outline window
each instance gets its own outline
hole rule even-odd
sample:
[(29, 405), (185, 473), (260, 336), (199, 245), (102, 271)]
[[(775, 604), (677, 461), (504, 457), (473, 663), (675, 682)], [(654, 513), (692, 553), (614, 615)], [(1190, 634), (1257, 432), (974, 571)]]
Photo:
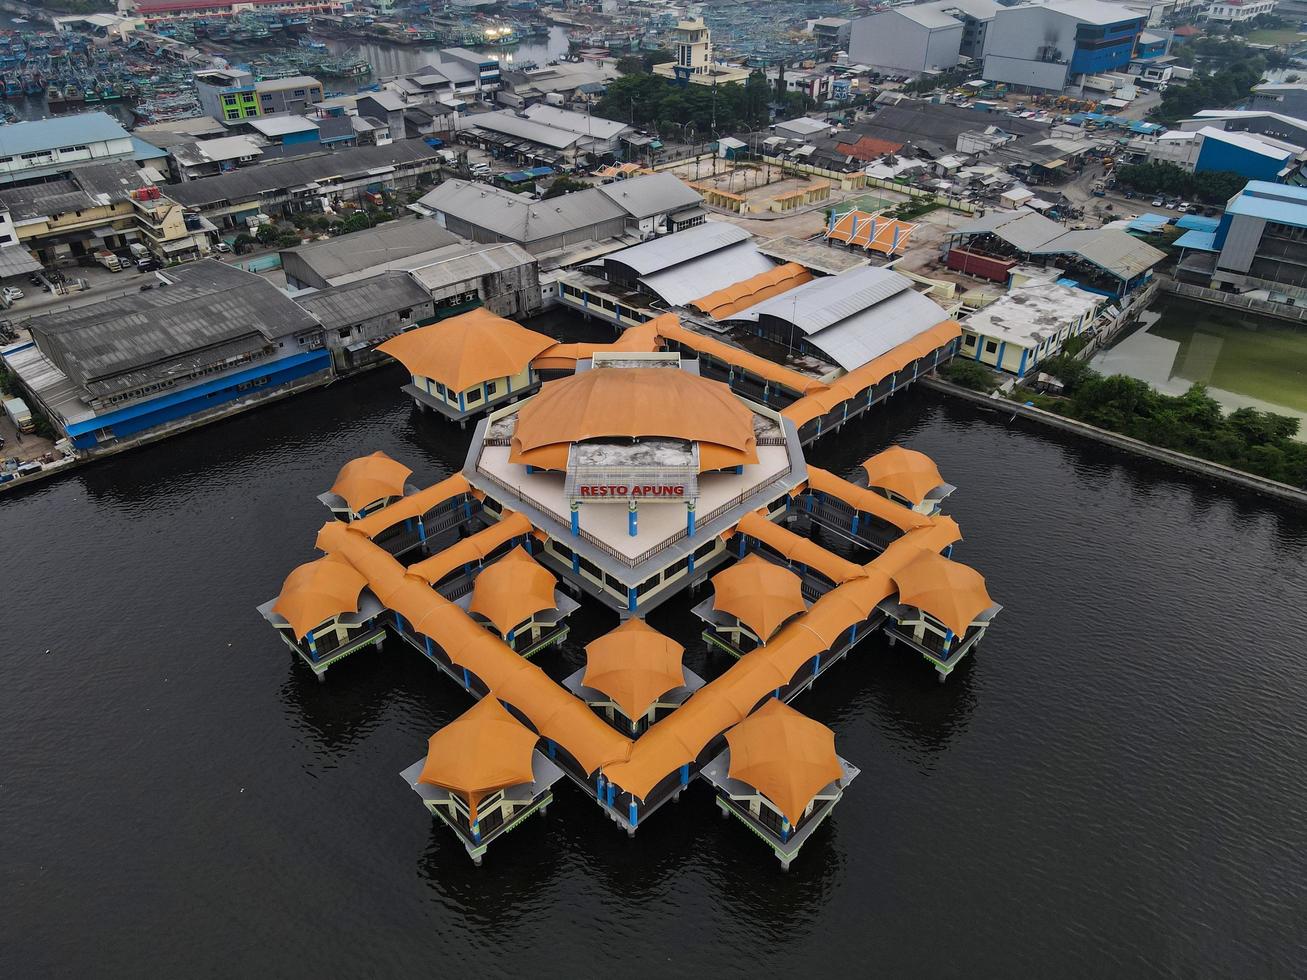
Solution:
[(224, 114), (226, 120), (235, 120), (239, 118), (240, 114), (239, 109), (227, 109)]
[(600, 568), (583, 556), (579, 556), (578, 559), (580, 568), (585, 572), (597, 580), (602, 582), (603, 578), (603, 574)]
[(11, 235), (7, 234), (0, 234), (0, 244), (8, 244), (13, 240)]
[(351, 328), (347, 327), (338, 330), (338, 337), (343, 340), (349, 338), (351, 334)]
[(701, 559), (710, 555), (715, 551), (717, 543), (716, 538), (700, 546), (694, 553), (696, 561)]
[(573, 555), (572, 550), (565, 545), (557, 541), (550, 541), (551, 549), (560, 557), (567, 560), (571, 559)]
[(447, 393), (446, 388), (442, 383), (436, 381), (435, 385), (437, 392), (440, 396), (445, 397)]
[(618, 580), (612, 575), (606, 574), (603, 576), (606, 587), (624, 596), (627, 594), (627, 586), (622, 582)]
[(486, 393), (487, 397), (492, 397), (496, 395), (498, 391), (498, 382), (494, 381), (486, 383)]
[(223, 98), (223, 104), (227, 106), (234, 106), (238, 103), (235, 95), (225, 95)]
[(3, 157), (0, 157), (0, 163), (8, 163), (12, 162), (12, 156), (7, 156)]
[(468, 404), (472, 404), (478, 402), (482, 399), (482, 394), (480, 390), (474, 389), (468, 391), (465, 395), (465, 402)]
[(968, 334), (964, 336), (964, 345), (968, 347), (974, 347), (976, 342), (976, 336)]
[(406, 321), (412, 318), (412, 309), (404, 309), (399, 311), (398, 316), (401, 321)]
[(985, 352), (992, 354), (997, 352), (998, 348), (997, 342), (991, 340), (986, 342)]
[(296, 89), (293, 93), (293, 97), (302, 97), (306, 94), (304, 89)]

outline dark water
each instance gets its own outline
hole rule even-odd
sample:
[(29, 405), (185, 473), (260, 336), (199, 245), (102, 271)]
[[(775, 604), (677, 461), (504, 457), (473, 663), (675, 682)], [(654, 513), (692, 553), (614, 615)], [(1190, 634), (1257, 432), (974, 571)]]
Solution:
[[(403, 45), (379, 43), (371, 40), (355, 41), (348, 39), (322, 37), (322, 41), (336, 54), (351, 52), (368, 60), (373, 67), (374, 77), (383, 78), (412, 72), (424, 66), (439, 64), (439, 45)], [(553, 25), (547, 38), (530, 38), (516, 45), (502, 46), (477, 46), (472, 49), (501, 62), (506, 69), (533, 62), (540, 67), (567, 54), (569, 49), (566, 29)]]
[[(377, 975), (680, 975), (694, 971), (950, 977), (1287, 977), (1303, 975), (1307, 838), (1304, 518), (1095, 447), (1063, 441), (919, 392), (899, 398), (864, 426), (816, 448), (813, 461), (845, 473), (894, 436), (933, 455), (958, 491), (948, 504), (967, 536), (957, 556), (981, 569), (1005, 611), (978, 654), (941, 687), (927, 665), (873, 637), (796, 705), (836, 729), (838, 747), (863, 773), (788, 875), (745, 828), (719, 820), (701, 783), (628, 839), (568, 784), (552, 808), (496, 844), (479, 871), (396, 775), (424, 752), (426, 736), (469, 706), (465, 696), (404, 645), (355, 657), (318, 685), (253, 610), (304, 559), (326, 514), (314, 499), (348, 457), (383, 448), (433, 482), (462, 461), (462, 436), (413, 412), (397, 391), (400, 375), (381, 372), (136, 452), (0, 503), (4, 684), (0, 715), (0, 839), (3, 855), (1, 970), (6, 976)], [(556, 678), (580, 663), (580, 647), (616, 621), (594, 610), (576, 617), (572, 645), (541, 660)], [(691, 666), (714, 675), (726, 664), (704, 651), (683, 602), (654, 619), (689, 645)]]

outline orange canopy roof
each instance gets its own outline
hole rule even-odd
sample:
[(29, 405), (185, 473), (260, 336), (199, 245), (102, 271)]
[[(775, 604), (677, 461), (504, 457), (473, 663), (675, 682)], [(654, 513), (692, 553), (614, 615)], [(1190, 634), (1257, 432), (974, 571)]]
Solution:
[(800, 578), (790, 570), (766, 560), (756, 554), (752, 554), (711, 578), (714, 591), (714, 608), (733, 616), (752, 631), (765, 644), (786, 620), (807, 608), (802, 595)]
[(799, 263), (789, 262), (692, 301), (689, 305), (718, 320), (731, 316), (740, 311), (812, 280), (813, 275)]
[(286, 578), (272, 609), (289, 622), (297, 640), (302, 639), (313, 628), (343, 612), (357, 612), (359, 595), (366, 584), (366, 579), (341, 557), (330, 555), (298, 566)]
[(834, 749), (834, 734), (829, 728), (805, 716), (777, 699), (770, 699), (754, 713), (726, 733), (730, 754), (729, 777), (752, 786), (774, 803), (793, 825), (801, 819), (808, 804), (824, 787), (842, 777), (843, 771)]
[(950, 560), (932, 551), (923, 550), (892, 575), (899, 592), (899, 602), (918, 608), (934, 617), (958, 635), (962, 635), (979, 614), (994, 605), (986, 589), (984, 578), (972, 568)]
[(582, 683), (609, 696), (628, 718), (635, 719), (643, 715), (660, 695), (685, 684), (682, 662), (683, 646), (650, 627), (641, 619), (632, 617), (586, 646), (586, 668)]
[(403, 496), (407, 479), (412, 473), (411, 469), (396, 461), (380, 450), (369, 455), (351, 460), (341, 468), (330, 490), (345, 500), (351, 511), (356, 512), (379, 499)]
[(667, 317), (676, 319), (674, 314), (664, 314), (642, 324), (627, 328), (617, 341), (605, 344), (597, 343), (579, 343), (555, 344), (533, 360), (532, 364), (538, 370), (574, 370), (577, 361), (593, 357), (597, 353), (610, 353), (633, 352), (652, 353), (659, 349), (658, 322)]
[(539, 565), (520, 545), (476, 575), (469, 611), (485, 616), (503, 636), (538, 611), (555, 608), (554, 592), (556, 580), (552, 574)]
[(754, 375), (799, 393), (822, 390), (826, 387), (821, 381), (734, 346), (685, 328), (674, 315), (665, 315), (656, 319), (659, 336), (740, 368)]
[(832, 495), (860, 511), (878, 517), (905, 532), (914, 528), (928, 526), (930, 518), (874, 492), (851, 483), (821, 468), (809, 466), (808, 475), (808, 485), (812, 490)]
[(466, 313), (401, 334), (376, 348), (401, 361), (411, 374), (433, 379), (456, 391), (463, 391), (483, 382), (520, 373), (542, 352), (555, 344), (553, 339), (495, 315), (481, 307)]
[(494, 696), (486, 696), (457, 719), (429, 737), (427, 758), (417, 782), (436, 786), (458, 793), (467, 799), (472, 820), (476, 821), (478, 805), (485, 796), (498, 790), (533, 781), (533, 753), (538, 736), (515, 719)]
[(870, 486), (888, 490), (916, 505), (921, 503), (927, 494), (944, 482), (934, 461), (922, 453), (895, 445), (870, 458), (862, 464)]
[(524, 455), (540, 448), (600, 438), (665, 437), (715, 445), (736, 452), (740, 462), (757, 463), (752, 412), (723, 384), (672, 368), (598, 368), (545, 384), (542, 391), (522, 405), (512, 443), (511, 462), (528, 462)]
[(432, 585), (462, 566), (480, 562), (496, 548), (513, 538), (529, 534), (532, 529), (530, 522), (521, 513), (506, 511), (500, 521), (456, 542), (449, 547), (409, 567), (408, 573)]
[(407, 575), (403, 566), (379, 546), (341, 522), (331, 520), (318, 532), (318, 548), (341, 556), (365, 576), (372, 591), (423, 634), (430, 637), (454, 662), (467, 667), (490, 686), (493, 691), (519, 709), (539, 732), (564, 747), (589, 774), (601, 766), (627, 758), (631, 743), (581, 702), (462, 611), (417, 578)]
[(790, 560), (817, 570), (836, 584), (863, 576), (865, 572), (861, 566), (833, 553), (812, 541), (797, 534), (756, 513), (750, 513), (743, 516), (737, 525), (737, 531), (763, 542)]
[(903, 249), (912, 233), (916, 230), (916, 225), (896, 219), (854, 209), (840, 217), (832, 228), (826, 232), (826, 238), (842, 241), (887, 255), (894, 251)]
[(449, 499), (462, 495), (475, 492), (461, 474), (454, 474), (441, 482), (398, 500), (385, 507), (351, 523), (352, 528), (371, 537), (401, 522), (418, 516)]

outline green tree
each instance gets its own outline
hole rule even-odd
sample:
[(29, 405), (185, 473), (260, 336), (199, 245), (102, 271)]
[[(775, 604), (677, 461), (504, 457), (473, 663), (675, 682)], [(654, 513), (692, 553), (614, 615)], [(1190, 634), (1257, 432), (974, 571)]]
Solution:
[(962, 358), (955, 358), (942, 368), (941, 372), (947, 380), (959, 385), (977, 391), (988, 392), (997, 388), (997, 378), (992, 370), (973, 360)]
[(584, 182), (565, 175), (559, 175), (541, 197), (545, 201), (574, 191), (586, 189), (589, 185)]

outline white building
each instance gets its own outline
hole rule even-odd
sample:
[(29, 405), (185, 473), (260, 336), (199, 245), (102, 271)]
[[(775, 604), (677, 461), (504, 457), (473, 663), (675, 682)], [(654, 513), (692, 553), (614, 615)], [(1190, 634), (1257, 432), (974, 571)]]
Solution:
[(1029, 4), (999, 9), (988, 32), (983, 74), (986, 80), (1005, 83), (1026, 89), (1058, 92), (1079, 85), (1085, 77), (1125, 71), (1135, 54), (1135, 46), (1148, 15), (1130, 7), (1096, 0), (1056, 0), (1044, 5)]
[(1205, 11), (1205, 18), (1210, 21), (1226, 23), (1240, 23), (1248, 21), (1256, 17), (1272, 13), (1276, 6), (1278, 0), (1224, 0), (1213, 4)]
[(53, 177), (81, 166), (117, 160), (131, 160), (135, 152), (132, 138), (116, 120), (101, 111), (33, 121), (21, 122), (5, 126), (0, 134), (0, 185), (21, 183)]
[(972, 359), (1013, 374), (1020, 380), (1045, 359), (1058, 353), (1068, 339), (1084, 332), (1092, 322), (1104, 298), (1095, 294), (1053, 282), (1033, 283), (1017, 287), (962, 322), (963, 336), (959, 357)]
[(962, 22), (930, 4), (892, 9), (856, 20), (852, 24), (849, 55), (851, 61), (877, 68), (919, 74), (934, 69), (948, 69), (958, 64), (964, 29)]
[(656, 65), (652, 68), (655, 74), (685, 83), (711, 86), (728, 82), (746, 82), (749, 75), (749, 70), (714, 62), (710, 31), (701, 18), (680, 21), (676, 29), (673, 43), (677, 61)]

